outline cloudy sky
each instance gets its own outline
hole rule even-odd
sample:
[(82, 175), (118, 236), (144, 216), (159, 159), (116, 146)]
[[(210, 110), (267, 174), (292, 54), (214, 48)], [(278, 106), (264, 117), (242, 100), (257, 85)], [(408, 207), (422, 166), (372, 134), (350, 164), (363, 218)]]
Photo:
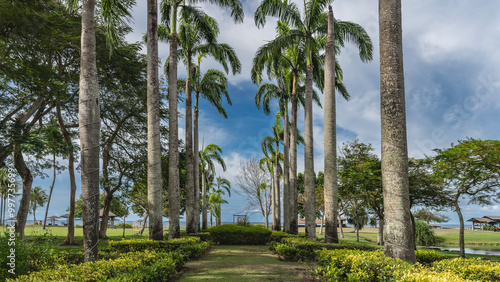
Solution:
[[(447, 0), (433, 1), (427, 0), (415, 1), (403, 0), (403, 38), (409, 157), (421, 157), (432, 154), (432, 149), (449, 147), (451, 143), (470, 137), (482, 139), (500, 139), (500, 72), (500, 19), (498, 15), (500, 5), (499, 1)], [(240, 161), (254, 157), (261, 158), (260, 142), (265, 136), (270, 135), (277, 107), (269, 117), (255, 107), (254, 98), (257, 87), (250, 82), (250, 72), (253, 57), (258, 47), (275, 37), (276, 19), (268, 18), (265, 28), (258, 29), (253, 22), (253, 14), (260, 0), (248, 0), (243, 2), (245, 17), (244, 24), (234, 24), (227, 11), (208, 5), (202, 6), (206, 13), (217, 19), (221, 30), (219, 41), (230, 44), (236, 51), (243, 65), (241, 74), (229, 77), (230, 84), (229, 88), (233, 106), (226, 106), (229, 117), (226, 121), (204, 100), (200, 106), (200, 132), (205, 144), (216, 143), (223, 149), (223, 156), (227, 165), (227, 172), (218, 169), (219, 174), (233, 182), (232, 190), (237, 189), (234, 180), (238, 173)], [(378, 24), (378, 0), (337, 0), (333, 5), (335, 17), (340, 20), (358, 23), (366, 29), (374, 44), (374, 57), (371, 63), (361, 63), (356, 48), (348, 44), (338, 57), (344, 72), (344, 82), (351, 95), (350, 102), (337, 98), (337, 118), (338, 144), (357, 138), (362, 142), (372, 144), (376, 154), (380, 155), (379, 49)], [(314, 131), (315, 171), (323, 171), (323, 109), (314, 107)], [(126, 38), (131, 42), (140, 41), (146, 29), (146, 1), (138, 0), (138, 5), (134, 8), (132, 26), (135, 32)], [(54, 214), (64, 214), (67, 207), (64, 200), (69, 198), (68, 177), (63, 172), (56, 183), (56, 197), (61, 200), (52, 202)], [(223, 221), (232, 221), (232, 214), (239, 214), (248, 212), (246, 201), (233, 192), (228, 204), (223, 206)], [(463, 211), (466, 218), (500, 213), (500, 205), (486, 207), (464, 206)], [(160, 57), (163, 64), (169, 51), (167, 43), (160, 43)], [(202, 71), (212, 68), (220, 68), (212, 61), (206, 58), (202, 63)], [(299, 171), (303, 170), (303, 148), (299, 147)], [(250, 210), (251, 221), (262, 221), (261, 217)], [(299, 128), (303, 129), (303, 111), (299, 109)], [(184, 120), (180, 119), (179, 134), (184, 137)], [(452, 224), (457, 223), (458, 219), (453, 212), (448, 212)], [(179, 77), (185, 77), (185, 67), (179, 64)], [(184, 105), (179, 104), (179, 110), (184, 112)], [(302, 1), (296, 1), (298, 6), (302, 8)]]

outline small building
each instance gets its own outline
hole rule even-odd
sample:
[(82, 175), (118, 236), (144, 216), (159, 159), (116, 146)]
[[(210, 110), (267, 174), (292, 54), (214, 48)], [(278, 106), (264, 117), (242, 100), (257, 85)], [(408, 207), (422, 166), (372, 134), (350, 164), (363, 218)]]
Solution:
[[(115, 217), (117, 217), (116, 214), (115, 214), (110, 211), (109, 211), (108, 215), (108, 219), (110, 222), (110, 227), (113, 228), (114, 228), (114, 225)], [(102, 220), (103, 214), (103, 209), (100, 209), (99, 212), (99, 218), (101, 218)]]
[(480, 218), (471, 218), (466, 221), (471, 222), (472, 222), (472, 230), (483, 230), (485, 226), (491, 226), (500, 227), (500, 216), (484, 216)]

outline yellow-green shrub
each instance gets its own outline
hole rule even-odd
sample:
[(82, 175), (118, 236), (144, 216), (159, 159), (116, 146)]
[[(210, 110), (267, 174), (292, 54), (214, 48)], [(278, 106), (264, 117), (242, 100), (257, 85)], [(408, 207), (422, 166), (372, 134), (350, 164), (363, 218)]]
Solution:
[(434, 250), (433, 250), (420, 249), (415, 251), (416, 258), (417, 262), (418, 262), (425, 265), (430, 266), (433, 262), (442, 260), (447, 258), (448, 257), (444, 255), (439, 253)]
[(474, 280), (481, 281), (500, 281), (500, 263), (490, 261), (482, 260), (478, 258), (472, 258), (468, 259), (460, 258), (456, 258), (454, 259), (444, 260), (435, 262), (431, 265), (433, 265), (432, 269), (436, 271), (445, 271), (453, 273), (461, 277), (461, 278)]

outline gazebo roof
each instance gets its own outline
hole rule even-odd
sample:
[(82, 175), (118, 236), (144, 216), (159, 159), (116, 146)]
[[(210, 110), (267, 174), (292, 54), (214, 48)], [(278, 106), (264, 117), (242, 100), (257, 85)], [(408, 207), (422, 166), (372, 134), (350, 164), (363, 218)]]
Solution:
[[(112, 218), (117, 216), (115, 215), (117, 214), (115, 214), (110, 211), (109, 210), (108, 217)], [(102, 217), (103, 215), (103, 210), (102, 208), (99, 212), (99, 217)]]
[(487, 223), (495, 222), (495, 221), (489, 218), (484, 217), (482, 218), (472, 218), (466, 221), (476, 222)]
[(69, 213), (65, 214), (59, 217), (62, 218), (69, 218), (69, 214), (67, 214)]
[(58, 216), (51, 216), (49, 217), (46, 218), (52, 220), (58, 220), (55, 218), (61, 218)]
[(496, 222), (500, 222), (500, 216), (485, 216), (482, 218), (487, 218), (492, 220)]

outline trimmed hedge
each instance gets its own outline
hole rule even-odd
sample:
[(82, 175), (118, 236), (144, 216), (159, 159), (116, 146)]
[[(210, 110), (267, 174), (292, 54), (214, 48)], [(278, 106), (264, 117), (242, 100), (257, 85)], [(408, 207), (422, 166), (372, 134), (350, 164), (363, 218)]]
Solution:
[(130, 279), (137, 281), (165, 281), (183, 267), (187, 261), (187, 256), (174, 252), (169, 253), (146, 251), (140, 252), (135, 252), (124, 254), (119, 258), (112, 260), (102, 260), (76, 265), (64, 265), (60, 266), (56, 269), (44, 270), (19, 277), (16, 281), (110, 281), (130, 281)]
[[(188, 259), (198, 257), (204, 253), (211, 245), (211, 241), (201, 242), (196, 236), (165, 241), (151, 241), (142, 239), (115, 241), (110, 241), (109, 246), (101, 249), (99, 253), (99, 260), (83, 264), (83, 252), (58, 252), (53, 249), (30, 244), (26, 244), (21, 241), (16, 242), (16, 275), (14, 276), (6, 272), (0, 280), (11, 279), (10, 281), (66, 281), (71, 280), (86, 281), (164, 281), (171, 275), (182, 269)], [(26, 249), (26, 255), (20, 260), (17, 251)]]
[(297, 237), (305, 238), (305, 233), (299, 233), (298, 235), (292, 234), (287, 233), (282, 231), (272, 231), (270, 242), (280, 242), (285, 238), (299, 238)]
[(454, 259), (449, 259), (445, 260), (437, 261), (432, 264), (432, 270), (439, 272), (450, 272), (458, 276), (463, 279), (468, 279), (480, 281), (500, 281), (500, 263), (490, 261), (482, 260), (479, 258), (463, 259), (465, 258), (456, 258)]
[(192, 245), (200, 243), (200, 238), (196, 237), (184, 237), (176, 239), (156, 241), (152, 240), (136, 239), (116, 241), (109, 241), (109, 250), (116, 251), (120, 253), (140, 251), (148, 250), (153, 251), (160, 251), (167, 252), (174, 251), (181, 247)]
[(418, 263), (416, 264), (411, 264), (399, 259), (395, 259), (384, 256), (382, 249), (374, 252), (355, 250), (323, 250), (318, 252), (318, 261), (319, 267), (315, 269), (315, 274), (323, 276), (328, 281), (394, 281), (419, 282), (450, 281), (456, 282), (461, 281), (471, 281), (464, 279), (449, 269), (445, 269), (438, 271), (432, 268), (427, 268)]
[(287, 238), (283, 238), (280, 243), (272, 243), (271, 249), (281, 256), (284, 260), (289, 261), (310, 260), (314, 260), (318, 254), (316, 252), (323, 249), (329, 250), (340, 249), (349, 249), (373, 251), (378, 249), (375, 247), (358, 243), (346, 242), (342, 241), (337, 244), (318, 242), (320, 241), (312, 241), (306, 238), (292, 237)]
[(415, 251), (416, 258), (417, 262), (427, 266), (430, 266), (433, 262), (438, 261), (445, 259), (449, 258), (448, 257), (433, 250), (420, 249)]
[(262, 227), (254, 226), (251, 225), (247, 226), (243, 226), (235, 224), (225, 224), (216, 226), (209, 229), (210, 235), (213, 241), (222, 244), (256, 244), (254, 245), (266, 244), (270, 239), (271, 235), (271, 231)]

